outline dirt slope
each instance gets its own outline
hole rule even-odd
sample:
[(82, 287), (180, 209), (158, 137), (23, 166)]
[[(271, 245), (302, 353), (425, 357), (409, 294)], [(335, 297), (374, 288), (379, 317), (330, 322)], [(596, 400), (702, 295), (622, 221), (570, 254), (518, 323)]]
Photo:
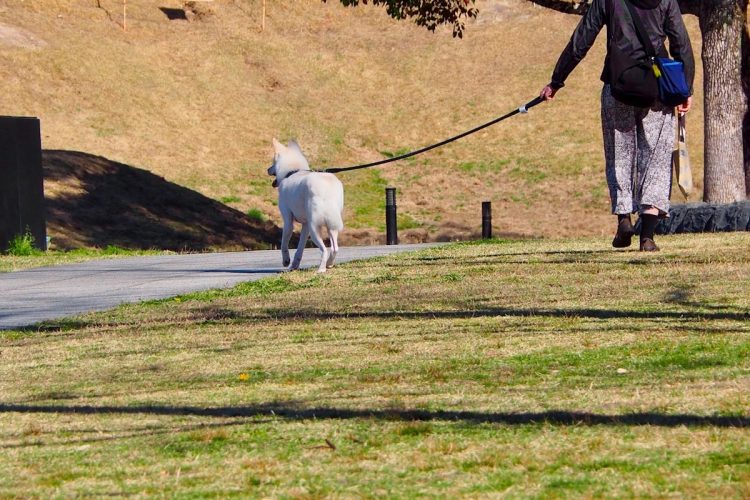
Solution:
[[(264, 173), (271, 156), (270, 138), (298, 139), (315, 169), (370, 161), (435, 142), (501, 115), (534, 97), (545, 82), (579, 18), (536, 7), (523, 0), (480, 0), (480, 18), (468, 26), (464, 40), (454, 40), (446, 29), (433, 34), (408, 23), (393, 21), (378, 7), (343, 8), (337, 1), (268, 2), (265, 30), (261, 31), (261, 0), (215, 0), (195, 3), (197, 12), (173, 16), (185, 5), (179, 0), (129, 0), (125, 32), (121, 0), (4, 0), (0, 7), (0, 113), (41, 117), (44, 149), (78, 151), (143, 169), (244, 212), (259, 211), (278, 224), (275, 194)], [(601, 38), (554, 102), (423, 156), (373, 171), (340, 174), (346, 190), (345, 244), (382, 241), (384, 186), (397, 186), (404, 241), (467, 238), (479, 233), (481, 200), (493, 201), (495, 234), (540, 236), (608, 234), (611, 226), (602, 162), (598, 101), (603, 45)], [(688, 124), (696, 184), (701, 187), (701, 96)], [(700, 50), (695, 19), (689, 19), (697, 54)]]

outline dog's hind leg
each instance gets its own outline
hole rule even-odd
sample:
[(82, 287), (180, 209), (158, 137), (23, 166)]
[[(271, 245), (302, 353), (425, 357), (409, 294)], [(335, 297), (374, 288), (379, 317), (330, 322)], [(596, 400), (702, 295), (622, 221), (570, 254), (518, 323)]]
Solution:
[(314, 244), (320, 249), (321, 253), (321, 259), (318, 271), (320, 273), (326, 272), (326, 265), (328, 258), (329, 253), (327, 247), (326, 249), (325, 243), (320, 234), (321, 228), (312, 226), (310, 229), (310, 236)]
[(303, 255), (304, 249), (306, 245), (309, 233), (309, 228), (307, 223), (303, 223), (301, 228), (300, 235), (300, 239), (290, 269), (294, 270), (298, 269)]
[(293, 230), (293, 219), (291, 213), (282, 213), (283, 225), (281, 243), (282, 264), (284, 268), (285, 267), (289, 266), (290, 262), (289, 250), (288, 250), (290, 238), (291, 238)]
[(331, 246), (329, 255), (326, 263), (326, 267), (329, 268), (333, 267), (338, 250), (338, 244), (337, 240), (338, 234), (338, 230), (333, 230), (329, 229), (329, 235)]

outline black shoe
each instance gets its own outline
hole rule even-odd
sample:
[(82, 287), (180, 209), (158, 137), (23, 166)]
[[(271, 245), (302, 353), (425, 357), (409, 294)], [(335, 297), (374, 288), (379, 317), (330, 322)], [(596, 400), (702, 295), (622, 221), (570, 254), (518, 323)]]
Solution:
[(640, 240), (640, 251), (645, 252), (657, 252), (661, 250), (656, 244), (653, 239), (649, 238), (645, 238)]
[(628, 218), (624, 218), (619, 222), (616, 235), (612, 241), (612, 246), (616, 248), (625, 248), (631, 246), (632, 240), (632, 236), (636, 233), (631, 222)]

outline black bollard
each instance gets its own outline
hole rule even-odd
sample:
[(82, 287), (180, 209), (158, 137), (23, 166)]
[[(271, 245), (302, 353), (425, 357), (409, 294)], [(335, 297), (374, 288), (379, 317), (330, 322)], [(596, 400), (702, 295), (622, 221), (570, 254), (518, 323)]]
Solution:
[(398, 245), (397, 226), (397, 217), (396, 194), (396, 188), (390, 187), (386, 187), (386, 241), (387, 245)]
[(482, 239), (492, 239), (492, 226), (491, 201), (483, 201), (482, 204)]

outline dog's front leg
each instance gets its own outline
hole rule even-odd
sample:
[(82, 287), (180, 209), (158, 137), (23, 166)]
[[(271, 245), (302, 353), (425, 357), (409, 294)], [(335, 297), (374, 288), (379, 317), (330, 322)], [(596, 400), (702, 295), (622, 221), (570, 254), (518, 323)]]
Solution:
[(290, 270), (294, 270), (298, 269), (302, 258), (304, 249), (309, 235), (309, 228), (307, 223), (303, 223), (301, 227), (300, 236), (299, 242), (292, 263)]
[(291, 214), (282, 214), (283, 222), (281, 245), (282, 261), (283, 267), (289, 266), (290, 262), (290, 257), (288, 248), (290, 239), (292, 235), (293, 227), (293, 219)]

